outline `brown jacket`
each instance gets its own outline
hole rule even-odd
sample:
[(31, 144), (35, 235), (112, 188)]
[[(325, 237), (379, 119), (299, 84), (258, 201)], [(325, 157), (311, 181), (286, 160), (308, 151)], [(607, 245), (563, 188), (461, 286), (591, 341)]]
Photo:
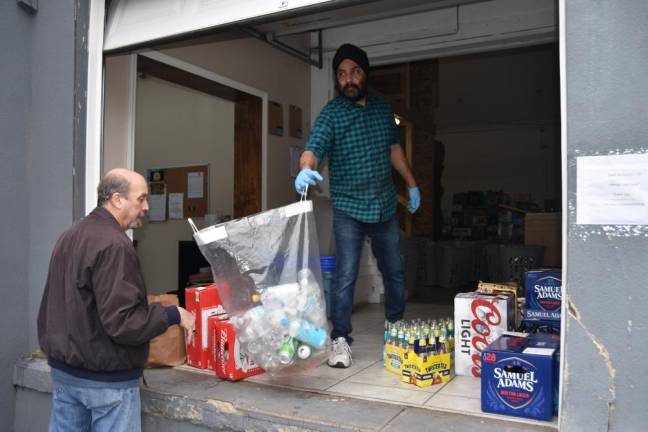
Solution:
[(47, 355), (52, 366), (74, 375), (95, 380), (117, 381), (138, 378), (147, 356), (149, 340), (165, 331), (173, 320), (160, 304), (148, 305), (144, 283), (136, 253), (131, 241), (111, 214), (99, 206), (87, 216), (63, 233), (55, 246), (51, 259), (47, 281), (38, 317), (38, 332), (40, 346)]

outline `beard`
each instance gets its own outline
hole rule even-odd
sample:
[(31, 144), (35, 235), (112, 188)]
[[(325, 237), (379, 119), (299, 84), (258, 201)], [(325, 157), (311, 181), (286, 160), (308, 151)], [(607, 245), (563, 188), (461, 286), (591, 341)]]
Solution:
[(135, 221), (131, 222), (128, 226), (129, 229), (135, 229), (140, 228), (143, 224), (142, 220), (139, 218), (138, 217)]
[(144, 212), (143, 214), (141, 214), (133, 221), (128, 224), (128, 228), (130, 229), (134, 229), (141, 228), (143, 225), (143, 218), (147, 216), (146, 215)]
[(366, 80), (359, 86), (350, 83), (346, 85), (342, 88), (337, 80), (336, 81), (335, 86), (338, 93), (343, 96), (350, 101), (354, 103), (366, 97), (368, 88)]

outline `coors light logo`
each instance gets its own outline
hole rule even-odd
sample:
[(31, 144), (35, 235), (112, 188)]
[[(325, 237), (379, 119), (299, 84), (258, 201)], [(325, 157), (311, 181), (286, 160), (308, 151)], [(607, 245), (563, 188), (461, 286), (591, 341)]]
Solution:
[(491, 301), (483, 299), (477, 299), (472, 302), (471, 307), (472, 317), (471, 326), (473, 333), (471, 344), (473, 349), (473, 353), (471, 357), (473, 365), (471, 369), (473, 376), (480, 377), (482, 365), (481, 360), (481, 352), (500, 334), (493, 333), (493, 328), (502, 322), (502, 316), (497, 308), (498, 300)]

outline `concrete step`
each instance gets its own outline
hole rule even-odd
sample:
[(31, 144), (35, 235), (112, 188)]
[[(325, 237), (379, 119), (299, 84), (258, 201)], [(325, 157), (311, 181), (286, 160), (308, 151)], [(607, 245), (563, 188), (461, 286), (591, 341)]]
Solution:
[[(452, 413), (399, 405), (283, 388), (248, 382), (231, 382), (218, 379), (210, 372), (189, 371), (184, 368), (163, 368), (145, 370), (146, 385), (141, 386), (143, 430), (155, 432), (224, 430), (233, 431), (298, 431), (302, 430), (323, 431), (424, 431), (429, 430), (494, 432), (511, 431), (557, 431), (555, 424), (533, 425), (512, 419), (497, 419), (474, 415)], [(51, 385), (46, 360), (28, 358), (19, 361), (14, 367), (14, 384), (17, 389), (15, 430), (45, 430), (50, 407)]]

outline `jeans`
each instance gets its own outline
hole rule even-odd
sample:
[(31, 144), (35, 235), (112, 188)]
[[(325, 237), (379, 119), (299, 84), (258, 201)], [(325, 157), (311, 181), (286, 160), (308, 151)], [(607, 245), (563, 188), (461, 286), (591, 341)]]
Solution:
[(357, 277), (360, 257), (365, 236), (371, 239), (372, 252), (377, 260), (378, 267), (382, 275), (385, 291), (385, 313), (386, 319), (392, 322), (402, 319), (405, 309), (405, 296), (404, 277), (400, 244), (400, 228), (397, 215), (385, 222), (373, 223), (361, 222), (334, 208), (333, 222), (336, 245), (336, 285), (331, 297), (332, 305), (331, 319), (333, 328), (330, 338), (344, 337), (350, 345), (353, 340), (350, 336), (352, 329), (351, 319), (353, 304), (354, 288)]
[(102, 382), (75, 377), (52, 367), (51, 371), (52, 383), (52, 410), (49, 423), (49, 432), (68, 431), (94, 431), (98, 432), (141, 431), (141, 413), (139, 381), (135, 380), (120, 382)]

